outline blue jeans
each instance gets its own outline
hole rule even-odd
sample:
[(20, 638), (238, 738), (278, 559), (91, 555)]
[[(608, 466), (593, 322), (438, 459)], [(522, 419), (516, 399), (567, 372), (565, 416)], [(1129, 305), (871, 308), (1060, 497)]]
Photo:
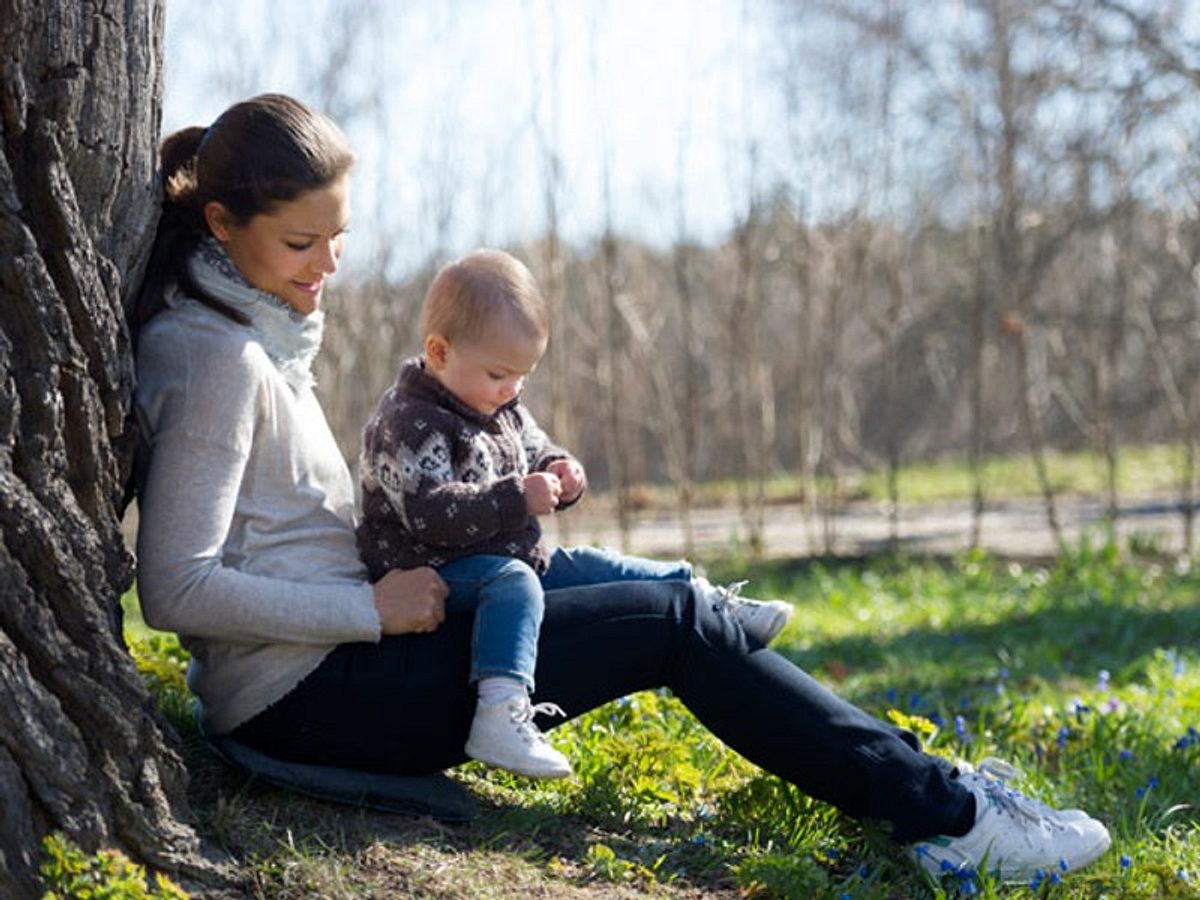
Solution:
[(537, 645), (544, 612), (544, 591), (616, 582), (678, 580), (691, 580), (693, 567), (685, 561), (661, 562), (590, 547), (558, 548), (551, 555), (547, 571), (540, 576), (526, 563), (509, 557), (490, 555), (467, 556), (443, 565), (437, 570), (450, 589), (446, 604), (447, 613), (474, 613), (469, 684), (489, 677), (505, 677), (521, 681), (533, 692)]
[[(572, 717), (634, 691), (668, 687), (715, 735), (751, 761), (852, 816), (890, 822), (895, 841), (910, 841), (938, 834), (965, 834), (974, 820), (974, 797), (953, 776), (950, 761), (921, 752), (916, 736), (849, 705), (780, 654), (748, 640), (736, 622), (696, 596), (688, 581), (667, 581), (581, 587), (547, 593), (537, 666), (541, 693)], [(433, 633), (384, 636), (379, 642), (342, 643), (288, 695), (231, 732), (235, 738), (267, 754), (291, 761), (401, 774), (431, 773), (466, 761), (463, 750), (476, 705), (475, 691), (467, 684), (472, 624), (467, 616), (451, 616)], [(539, 728), (552, 728), (563, 720), (538, 717)]]

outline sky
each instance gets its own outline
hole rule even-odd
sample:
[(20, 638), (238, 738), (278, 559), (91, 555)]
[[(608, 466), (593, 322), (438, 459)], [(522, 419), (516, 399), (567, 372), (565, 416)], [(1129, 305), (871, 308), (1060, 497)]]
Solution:
[(764, 162), (777, 135), (782, 98), (767, 86), (780, 7), (774, 0), (364, 0), (342, 3), (301, 0), (285, 5), (249, 0), (176, 0), (168, 5), (163, 131), (209, 122), (231, 102), (266, 90), (288, 92), (332, 114), (347, 132), (358, 155), (349, 264), (370, 265), (382, 257), (401, 269), (464, 252), (472, 246), (520, 241), (543, 231), (548, 220), (548, 184), (564, 236), (576, 242), (596, 239), (608, 221), (620, 233), (667, 246), (681, 234), (704, 241), (720, 238), (757, 182), (770, 177)]
[[(584, 248), (611, 226), (616, 233), (664, 248), (682, 239), (710, 244), (723, 240), (754, 199), (787, 184), (798, 212), (815, 222), (855, 208), (883, 218), (934, 203), (945, 216), (968, 216), (978, 201), (962, 163), (970, 141), (954, 111), (943, 102), (936, 122), (926, 103), (929, 85), (913, 79), (890, 92), (884, 120), (885, 53), (868, 51), (866, 39), (802, 11), (814, 6), (794, 0), (290, 0), (172, 0), (167, 6), (163, 133), (191, 124), (206, 125), (231, 103), (265, 90), (289, 93), (334, 116), (358, 153), (346, 268), (401, 277), (482, 245), (511, 246), (543, 235), (553, 212), (565, 240)], [(936, 81), (947, 97), (961, 88), (957, 57), (945, 39), (979, 30), (956, 0), (926, 0), (906, 6), (915, 32), (927, 41)], [(1167, 161), (1192, 155), (1195, 116), (1190, 103), (1186, 120), (1161, 126), (1178, 131), (1153, 140), (1143, 127), (1139, 142), (1168, 148)], [(1087, 108), (1048, 102), (1039, 109), (1044, 128), (1068, 141)], [(1184, 39), (1195, 45), (1200, 29), (1200, 0), (1170, 0), (1186, 12)], [(858, 0), (859, 7), (872, 9), (897, 0)], [(1024, 49), (1053, 50), (1053, 37)], [(1113, 109), (1103, 105), (1094, 115), (1108, 119)]]

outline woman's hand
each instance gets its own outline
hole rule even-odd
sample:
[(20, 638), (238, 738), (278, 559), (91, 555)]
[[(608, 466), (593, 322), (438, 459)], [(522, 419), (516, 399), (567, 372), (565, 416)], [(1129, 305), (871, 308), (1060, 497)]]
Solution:
[(434, 569), (426, 566), (413, 569), (392, 569), (373, 585), (375, 606), (380, 619), (382, 633), (386, 635), (434, 632), (445, 619), (444, 601), (449, 592), (447, 586)]

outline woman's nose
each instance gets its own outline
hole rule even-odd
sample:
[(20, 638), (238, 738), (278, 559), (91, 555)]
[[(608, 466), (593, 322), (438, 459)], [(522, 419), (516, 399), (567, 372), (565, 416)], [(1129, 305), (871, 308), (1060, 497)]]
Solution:
[(321, 242), (319, 246), (316, 268), (324, 275), (331, 275), (336, 272), (340, 255), (340, 250), (336, 242)]

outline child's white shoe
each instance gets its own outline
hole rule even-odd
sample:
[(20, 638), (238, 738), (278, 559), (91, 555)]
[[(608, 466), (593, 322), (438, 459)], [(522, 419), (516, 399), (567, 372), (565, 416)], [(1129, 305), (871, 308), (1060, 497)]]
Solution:
[(779, 634), (793, 615), (794, 609), (791, 604), (778, 600), (761, 601), (742, 597), (738, 594), (747, 581), (734, 582), (727, 586), (712, 585), (706, 578), (697, 577), (694, 581), (701, 598), (711, 601), (741, 626), (745, 634), (766, 646)]
[(490, 765), (533, 778), (560, 778), (569, 776), (573, 771), (565, 756), (553, 747), (532, 721), (536, 714), (565, 715), (559, 707), (551, 703), (531, 704), (527, 696), (522, 695), (494, 705), (477, 704), (474, 720), (464, 749), (468, 756)]

